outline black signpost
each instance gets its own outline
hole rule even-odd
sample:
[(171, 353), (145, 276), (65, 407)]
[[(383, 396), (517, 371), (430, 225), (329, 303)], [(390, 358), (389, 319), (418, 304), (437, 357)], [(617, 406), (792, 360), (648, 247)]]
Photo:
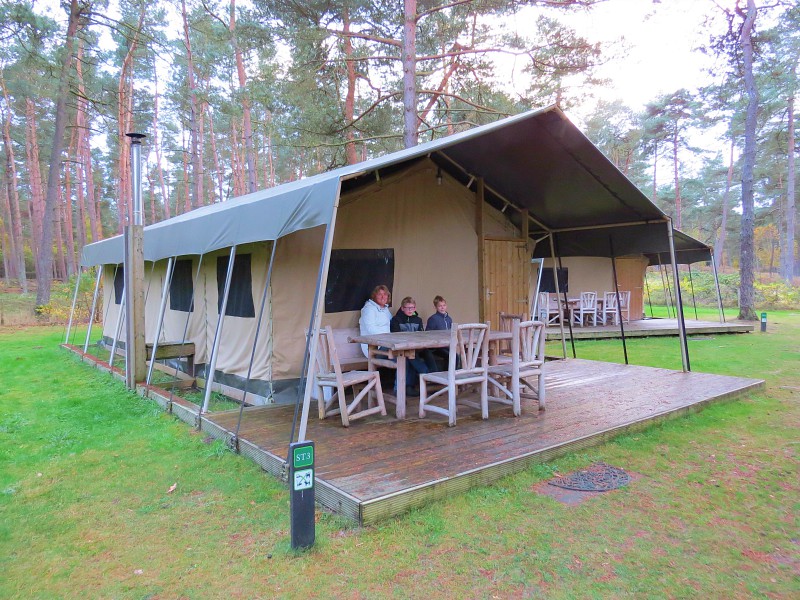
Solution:
[(289, 448), (290, 468), (289, 478), (290, 494), (291, 548), (296, 549), (310, 548), (315, 542), (315, 501), (314, 478), (314, 443), (309, 441), (291, 443)]

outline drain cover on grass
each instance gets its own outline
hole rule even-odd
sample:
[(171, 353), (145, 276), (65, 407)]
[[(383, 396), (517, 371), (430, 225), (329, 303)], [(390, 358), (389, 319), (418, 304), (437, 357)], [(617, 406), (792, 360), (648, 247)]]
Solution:
[(554, 478), (548, 481), (549, 485), (571, 490), (598, 492), (613, 490), (626, 485), (630, 482), (631, 478), (625, 471), (602, 462), (591, 464), (587, 469), (578, 471), (559, 477)]

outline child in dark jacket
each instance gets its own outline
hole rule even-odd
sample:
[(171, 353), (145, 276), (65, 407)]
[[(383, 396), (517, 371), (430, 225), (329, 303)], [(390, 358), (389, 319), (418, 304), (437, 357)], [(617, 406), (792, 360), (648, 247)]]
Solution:
[[(453, 322), (447, 311), (447, 301), (441, 296), (437, 294), (433, 301), (436, 312), (429, 317), (426, 326), (427, 330), (451, 330)], [(435, 361), (439, 365), (434, 371), (448, 370), (449, 350), (446, 348), (432, 350), (431, 352)], [(457, 357), (457, 368), (460, 368), (460, 357)]]
[[(416, 311), (416, 301), (411, 297), (406, 297), (401, 301), (400, 308), (390, 322), (390, 332), (411, 332), (424, 331), (423, 323)], [(418, 374), (423, 374), (436, 370), (436, 363), (430, 350), (420, 350), (415, 358), (407, 360), (407, 384), (408, 388), (414, 388), (418, 381)]]

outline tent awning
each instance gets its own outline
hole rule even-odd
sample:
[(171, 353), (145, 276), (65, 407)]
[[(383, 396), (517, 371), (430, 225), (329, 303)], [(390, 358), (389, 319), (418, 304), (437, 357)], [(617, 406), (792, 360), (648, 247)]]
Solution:
[[(347, 190), (375, 181), (375, 173), (398, 170), (428, 155), (442, 170), (473, 189), (476, 178), (484, 179), (487, 201), (500, 209), (509, 204), (528, 211), (532, 221), (530, 232), (534, 239), (545, 233), (562, 230), (558, 235), (559, 252), (565, 256), (610, 256), (609, 236), (616, 256), (635, 253), (645, 254), (657, 261), (659, 253), (668, 252), (667, 216), (613, 165), (565, 116), (561, 110), (555, 106), (521, 114), (375, 159), (202, 208), (144, 228), (144, 254), (147, 261), (161, 260), (172, 256), (202, 254), (239, 244), (276, 239), (295, 231), (329, 224), (340, 189)], [(124, 260), (121, 235), (86, 246), (80, 263), (85, 266), (120, 263)], [(679, 255), (692, 261), (708, 259), (696, 257), (709, 249), (703, 243), (682, 234), (675, 237), (687, 246)]]

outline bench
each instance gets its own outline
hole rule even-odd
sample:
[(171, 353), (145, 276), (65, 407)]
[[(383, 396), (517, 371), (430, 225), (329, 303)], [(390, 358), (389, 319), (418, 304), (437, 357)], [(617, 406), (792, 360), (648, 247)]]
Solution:
[[(195, 347), (193, 342), (159, 342), (156, 353), (156, 360), (175, 358), (186, 358), (189, 375), (194, 375), (194, 361)], [(151, 361), (153, 352), (153, 343), (146, 343), (146, 359)]]

